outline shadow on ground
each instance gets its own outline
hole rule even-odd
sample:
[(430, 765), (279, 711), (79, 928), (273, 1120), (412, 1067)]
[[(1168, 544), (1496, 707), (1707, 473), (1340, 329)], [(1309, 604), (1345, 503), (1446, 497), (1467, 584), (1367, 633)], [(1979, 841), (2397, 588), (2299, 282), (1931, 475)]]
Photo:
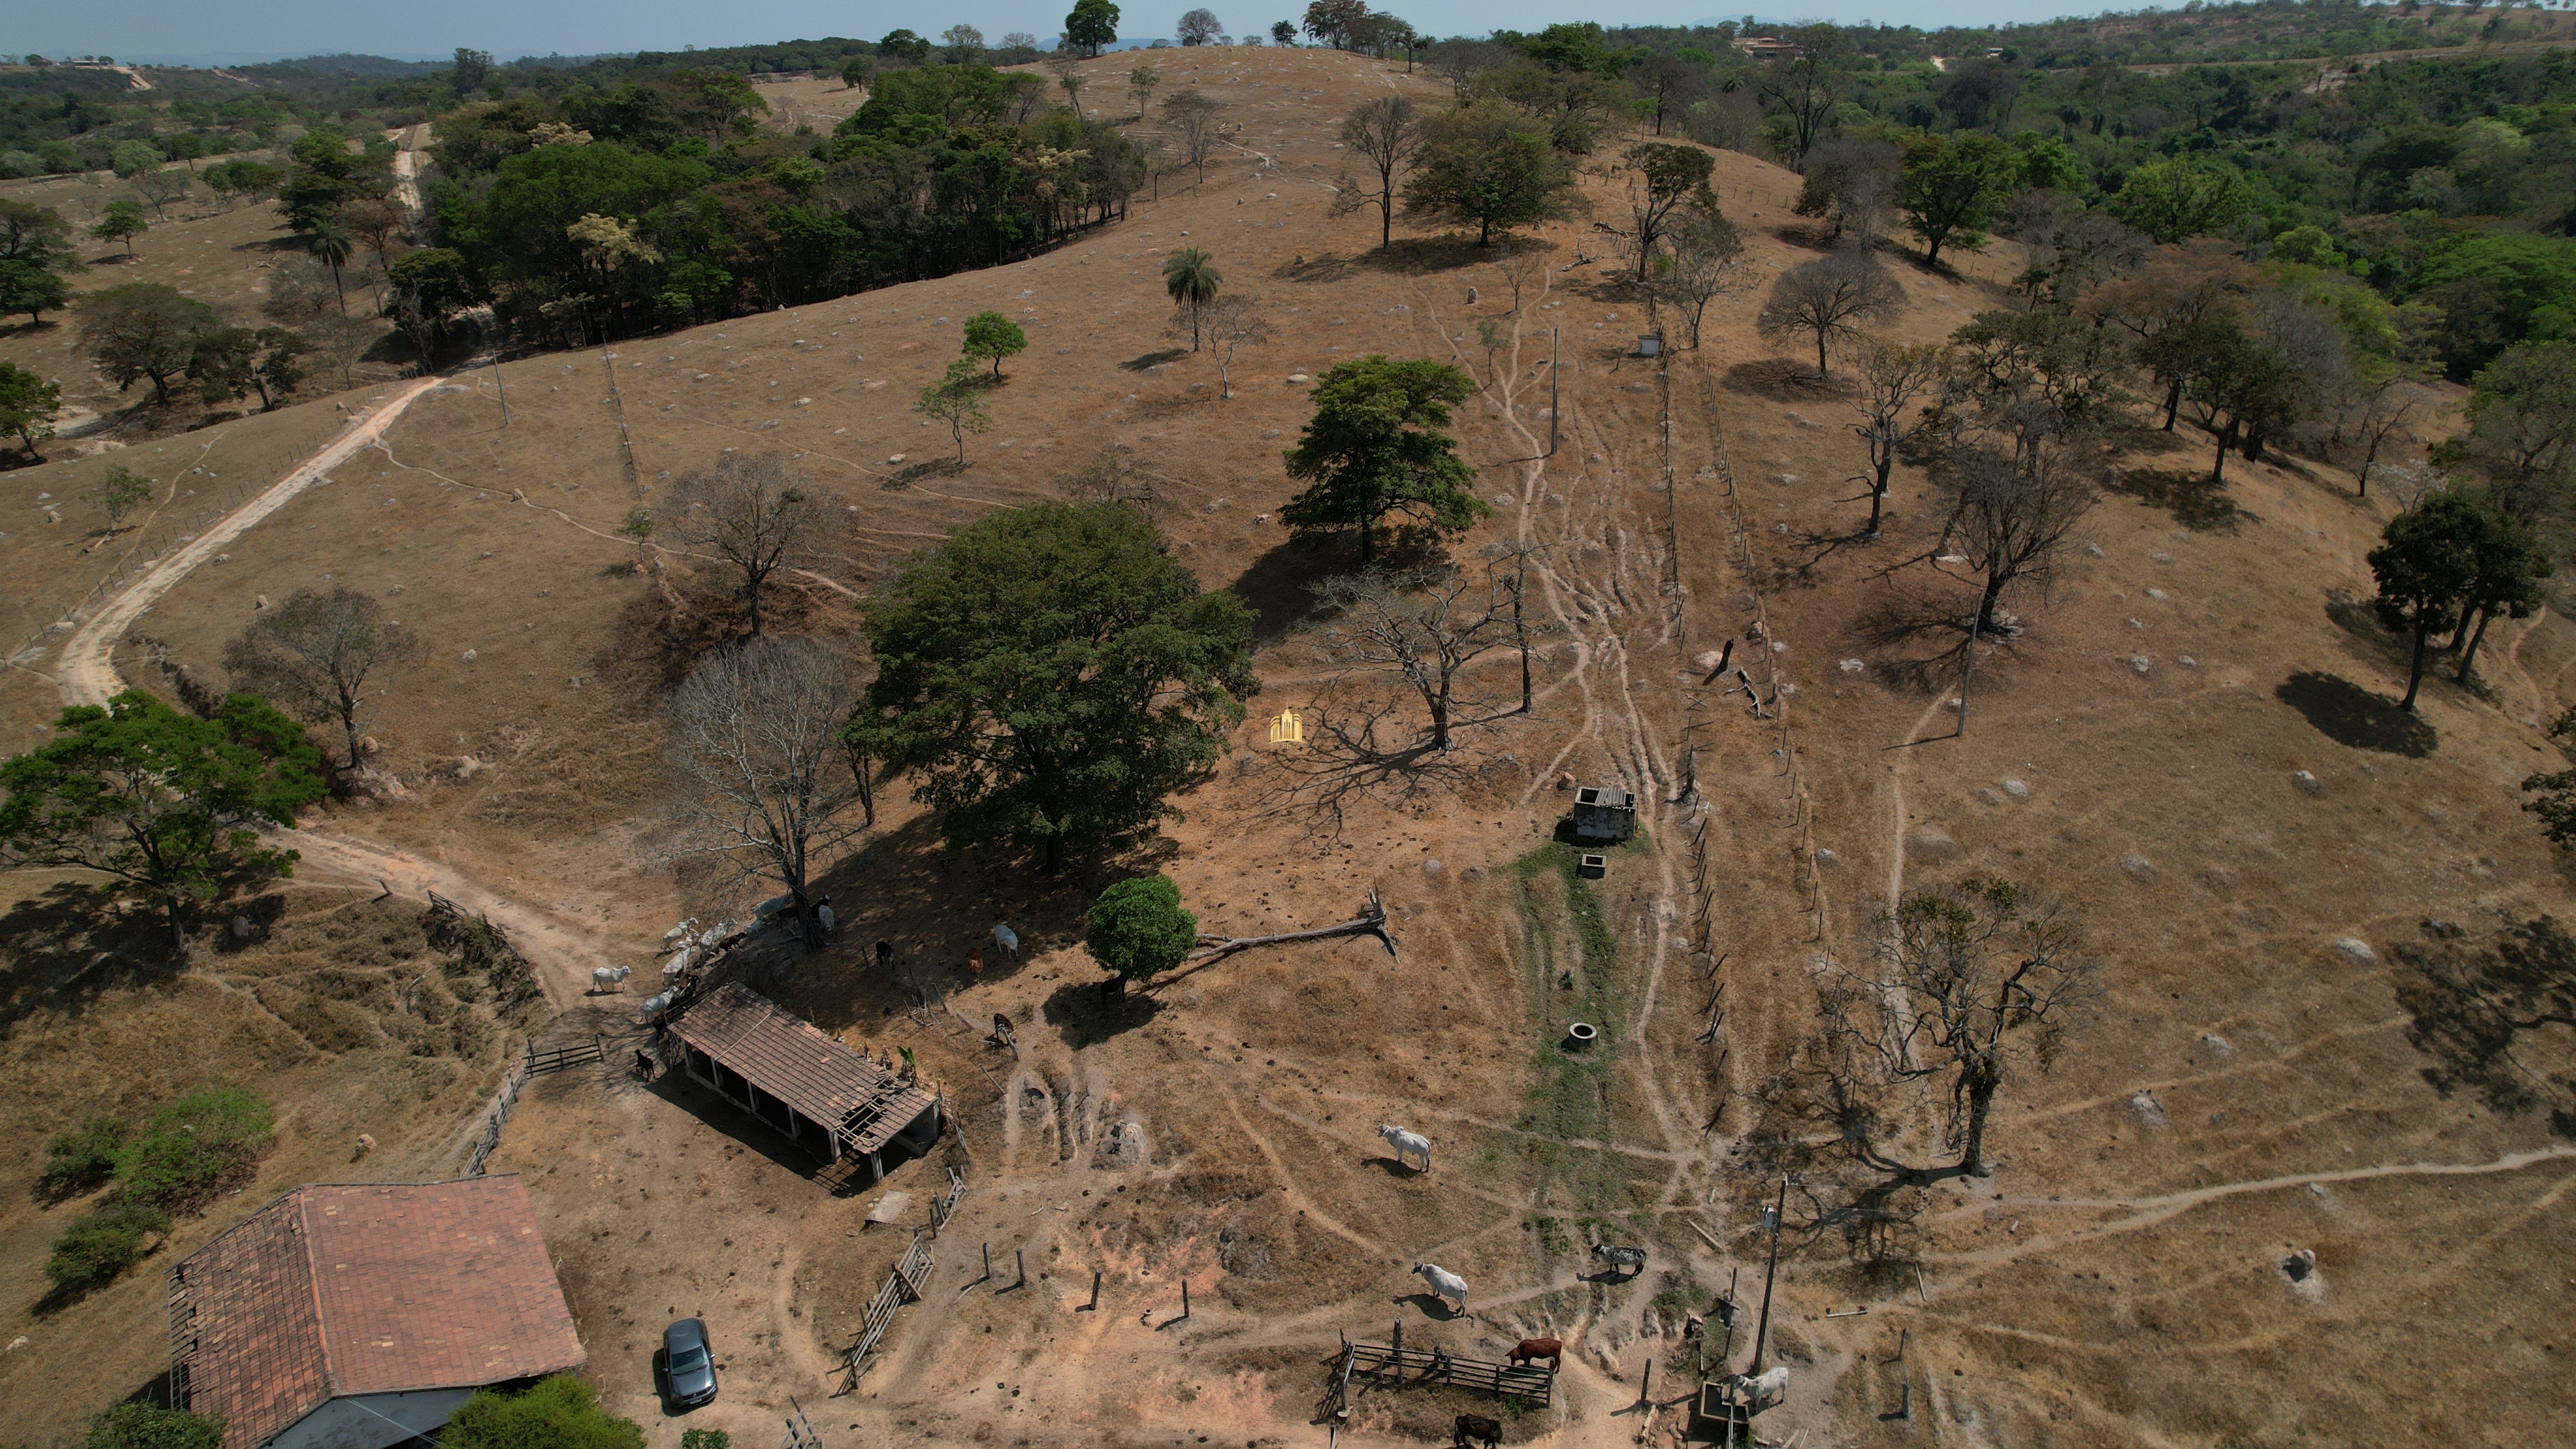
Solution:
[[(40, 1010), (78, 1016), (101, 993), (166, 984), (186, 970), (186, 959), (172, 948), (165, 918), (156, 910), (126, 910), (80, 882), (59, 881), (0, 915), (0, 1030)], [(278, 915), (275, 896), (236, 906), (253, 912), (262, 931)], [(189, 920), (192, 930), (203, 931), (206, 916)]]
[(2184, 527), (2203, 532), (2233, 532), (2254, 516), (2241, 509), (2227, 494), (2224, 483), (2191, 469), (2137, 469), (2119, 473), (2112, 484), (2114, 490), (2166, 511)]
[(1355, 550), (1337, 541), (1287, 541), (1266, 551), (1229, 587), (1255, 610), (1254, 643), (1264, 645), (1278, 642), (1315, 610), (1316, 600), (1309, 586), (1324, 578), (1353, 571), (1357, 567)]
[(1729, 390), (1745, 395), (1783, 403), (1810, 403), (1831, 400), (1834, 394), (1815, 374), (1799, 363), (1786, 359), (1755, 360), (1737, 364), (1726, 371), (1724, 381)]
[(2301, 671), (2290, 676), (2275, 690), (2276, 698), (2298, 711), (2315, 728), (2337, 742), (2355, 748), (2420, 758), (2430, 755), (2438, 743), (2435, 729), (2420, 717), (2344, 678), (2317, 671)]

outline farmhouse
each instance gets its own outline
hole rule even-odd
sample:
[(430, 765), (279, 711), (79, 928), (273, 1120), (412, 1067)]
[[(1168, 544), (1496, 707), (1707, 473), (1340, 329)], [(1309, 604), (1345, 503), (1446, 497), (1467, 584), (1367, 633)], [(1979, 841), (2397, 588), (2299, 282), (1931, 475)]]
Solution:
[(418, 1185), (312, 1185), (285, 1194), (182, 1261), (170, 1274), (171, 1388), (178, 1405), (225, 1421), (227, 1449), (383, 1449), (437, 1429), (478, 1388), (578, 1368), (586, 1359), (523, 1186), (514, 1175)]

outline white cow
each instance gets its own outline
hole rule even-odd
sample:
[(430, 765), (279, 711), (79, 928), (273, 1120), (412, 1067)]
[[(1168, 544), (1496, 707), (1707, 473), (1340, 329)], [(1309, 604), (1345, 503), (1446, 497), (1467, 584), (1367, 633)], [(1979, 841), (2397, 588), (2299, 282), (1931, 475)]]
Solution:
[(694, 930), (696, 925), (696, 917), (686, 919), (666, 933), (661, 942), (665, 948), (671, 948), (686, 940)]
[(592, 974), (592, 993), (612, 992), (622, 985), (631, 972), (632, 967), (620, 966), (613, 968), (595, 968)]
[(669, 1008), (676, 993), (672, 991), (666, 991), (644, 1001), (639, 1008), (639, 1024), (648, 1024)]
[(1426, 1137), (1394, 1125), (1380, 1124), (1376, 1129), (1378, 1134), (1394, 1150), (1399, 1165), (1403, 1165), (1407, 1154), (1418, 1155), (1421, 1160), (1421, 1172), (1430, 1171), (1430, 1145)]
[(1444, 1299), (1456, 1299), (1459, 1313), (1465, 1314), (1468, 1287), (1464, 1279), (1434, 1264), (1418, 1262), (1413, 1265), (1412, 1271), (1423, 1278), (1435, 1294)]
[(1736, 1387), (1748, 1409), (1757, 1413), (1777, 1405), (1784, 1399), (1789, 1373), (1787, 1367), (1775, 1367), (1757, 1376), (1736, 1376)]
[(992, 934), (997, 947), (1015, 959), (1019, 944), (1019, 939), (1014, 931), (1005, 924), (998, 923), (994, 926)]
[(697, 947), (687, 947), (675, 953), (661, 968), (661, 975), (666, 985), (674, 983), (692, 967), (697, 954)]

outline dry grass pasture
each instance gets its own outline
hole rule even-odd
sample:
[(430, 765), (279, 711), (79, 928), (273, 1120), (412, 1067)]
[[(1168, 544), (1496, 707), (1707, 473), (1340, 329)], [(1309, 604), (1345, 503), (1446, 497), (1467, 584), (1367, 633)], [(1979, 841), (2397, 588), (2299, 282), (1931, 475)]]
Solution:
[[(2280, 1445), (2399, 1435), (2498, 1445), (2540, 1442), (2576, 1414), (2563, 1238), (2576, 1153), (2535, 1113), (2437, 1093), (2410, 1038), (2411, 946), (2567, 910), (2567, 870), (2518, 806), (2576, 650), (2556, 610), (2495, 630), (2474, 686), (2428, 683), (2420, 721), (2393, 715), (2394, 645), (2368, 623), (2366, 552), (2391, 506), (2322, 467), (2231, 463), (2223, 497), (2180, 499), (2153, 480), (2200, 457), (2143, 438), (2019, 640), (1980, 665), (1968, 729), (1871, 629), (1891, 600), (1955, 587), (1922, 569), (1876, 574), (1934, 540), (1919, 475), (1902, 475), (1886, 541), (1817, 552), (1856, 524), (1859, 453), (1837, 392), (1790, 379), (1750, 325), (1770, 277), (1814, 253), (1782, 169), (1721, 153), (1719, 193), (1748, 236), (1747, 287), (1713, 308), (1702, 350), (1635, 356), (1657, 321), (1581, 216), (1536, 232), (1549, 262), (1515, 302), (1494, 252), (1408, 227), (1378, 256), (1371, 217), (1327, 215), (1338, 117), (1371, 95), (1438, 96), (1432, 77), (1326, 52), (1174, 52), (1165, 79), (1225, 99), (1243, 128), (1225, 157), (1081, 242), (1029, 262), (450, 378), (359, 454), (161, 598), (145, 630), (202, 673), (265, 597), (343, 582), (378, 593), (435, 647), (379, 701), (375, 731), (408, 797), (322, 811), (295, 908), (388, 853), (511, 903), (567, 944), (537, 953), (570, 1038), (625, 1029), (632, 997), (575, 1005), (590, 953), (639, 965), (672, 919), (717, 907), (658, 858), (656, 696), (672, 664), (617, 520), (729, 448), (783, 453), (840, 512), (830, 558), (789, 588), (797, 627), (829, 632), (902, 556), (985, 512), (1055, 495), (1060, 476), (1113, 446), (1154, 480), (1175, 557), (1260, 609), (1259, 695), (1225, 762), (1145, 857), (1053, 879), (941, 838), (910, 804), (829, 873), (841, 938), (779, 977), (779, 999), (854, 1045), (916, 1050), (960, 1131), (886, 1184), (916, 1199), (903, 1223), (873, 1226), (783, 1141), (691, 1085), (598, 1071), (550, 1078), (522, 1104), (493, 1168), (527, 1174), (606, 1398), (669, 1447), (689, 1424), (771, 1435), (792, 1394), (824, 1434), (1041, 1446), (1307, 1442), (1338, 1332), (1494, 1357), (1526, 1333), (1570, 1341), (1556, 1406), (1504, 1415), (1512, 1443), (1607, 1446), (1680, 1435), (1680, 1317), (1762, 1274), (1761, 1086), (1812, 1028), (1819, 966), (1864, 959), (1873, 915), (1905, 887), (2003, 873), (2069, 903), (2104, 966), (2084, 1027), (2052, 1068), (2011, 1081), (1991, 1141), (1997, 1173), (1931, 1188), (1898, 1269), (1857, 1261), (1837, 1233), (1789, 1236), (1772, 1325), (1793, 1386), (1763, 1436), (1845, 1444)], [(1532, 714), (1464, 736), (1456, 770), (1412, 797), (1306, 809), (1264, 718), (1348, 707), (1303, 587), (1348, 561), (1285, 541), (1278, 455), (1307, 415), (1305, 377), (1372, 350), (1451, 359), (1484, 385), (1458, 424), (1495, 515), (1464, 541), (1543, 544), (1531, 601), (1552, 628)], [(1146, 862), (1173, 875), (1206, 928), (1240, 935), (1338, 922), (1380, 890), (1399, 952), (1362, 937), (1241, 953), (1111, 1008), (1078, 944), (1080, 909), (1109, 878)], [(42, 1444), (154, 1366), (158, 1311), (141, 1279), (27, 1327), (0, 1374)], [(1219, 400), (1213, 363), (1168, 339), (1159, 259), (1187, 243), (1263, 302), (1273, 329)], [(988, 307), (1029, 329), (960, 472), (918, 470), (952, 445), (908, 408)], [(949, 1166), (969, 1183), (930, 1286), (849, 1396), (829, 1370)], [(1938, 337), (2002, 298), (2020, 259), (2006, 243), (1937, 277), (1900, 258), (1907, 337)], [(1642, 831), (1587, 883), (1554, 838), (1567, 776), (1636, 790)], [(725, 1396), (685, 1419), (658, 1403), (648, 1358), (663, 1320), (697, 1311), (715, 1325)], [(1475, 1401), (1393, 1386), (1361, 1393), (1343, 1438), (1370, 1447), (1434, 1441)], [(141, 1033), (185, 993), (223, 990), (220, 956), (84, 1006), (88, 1030)], [(333, 424), (325, 402), (234, 425), (272, 477)], [(105, 574), (58, 549), (25, 588), (27, 619), (63, 618)], [(15, 741), (60, 702), (40, 637), (0, 684)], [(1729, 639), (1779, 705), (1758, 719), (1694, 662)], [(5, 1274), (32, 1283), (38, 1217), (10, 1207)], [(1432, 1171), (1398, 1167), (1374, 1130), (1390, 1121), (1431, 1136)], [(1470, 1281), (1463, 1317), (1425, 1294), (1417, 1260)], [(1642, 1274), (1601, 1274), (1588, 1242), (1648, 1245)], [(1707, 1041), (1706, 949), (1726, 990), (1724, 1032)], [(1560, 444), (1548, 456), (1551, 330), (1561, 359)], [(13, 946), (5, 1000), (29, 1001), (35, 966)], [(308, 1067), (277, 1078), (281, 1102), (331, 1089)], [(980, 1043), (995, 1012), (1019, 1023), (1016, 1053)], [(1604, 1028), (1589, 1056), (1558, 1047), (1573, 1020)], [(2564, 1072), (2564, 1041), (2540, 1040), (2525, 1064)], [(1617, 180), (1593, 174), (1585, 198), (1614, 217)], [(2278, 1265), (2304, 1247), (2319, 1271), (2295, 1286)], [(0, 1187), (34, 1173), (28, 1135)], [(1094, 63), (1095, 97), (1133, 60)]]

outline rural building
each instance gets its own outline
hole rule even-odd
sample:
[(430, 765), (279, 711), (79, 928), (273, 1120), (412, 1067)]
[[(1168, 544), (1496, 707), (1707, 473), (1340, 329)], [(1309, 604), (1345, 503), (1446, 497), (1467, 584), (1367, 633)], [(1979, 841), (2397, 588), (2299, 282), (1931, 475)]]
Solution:
[(283, 1195), (182, 1261), (170, 1274), (171, 1384), (175, 1403), (225, 1421), (227, 1449), (383, 1449), (437, 1429), (476, 1389), (578, 1368), (586, 1359), (524, 1189), (515, 1175), (413, 1185), (311, 1185)]
[(1594, 842), (1618, 842), (1628, 840), (1635, 831), (1636, 811), (1634, 796), (1630, 792), (1614, 787), (1584, 787), (1577, 791), (1572, 820), (1574, 833), (1578, 839)]
[(682, 1046), (682, 1067), (690, 1076), (798, 1142), (813, 1147), (835, 1164), (851, 1153), (866, 1160), (871, 1182), (884, 1176), (883, 1152), (891, 1143), (917, 1155), (928, 1150), (941, 1132), (939, 1101), (915, 1081), (904, 1079), (735, 981), (726, 983), (691, 1005), (667, 1028)]

